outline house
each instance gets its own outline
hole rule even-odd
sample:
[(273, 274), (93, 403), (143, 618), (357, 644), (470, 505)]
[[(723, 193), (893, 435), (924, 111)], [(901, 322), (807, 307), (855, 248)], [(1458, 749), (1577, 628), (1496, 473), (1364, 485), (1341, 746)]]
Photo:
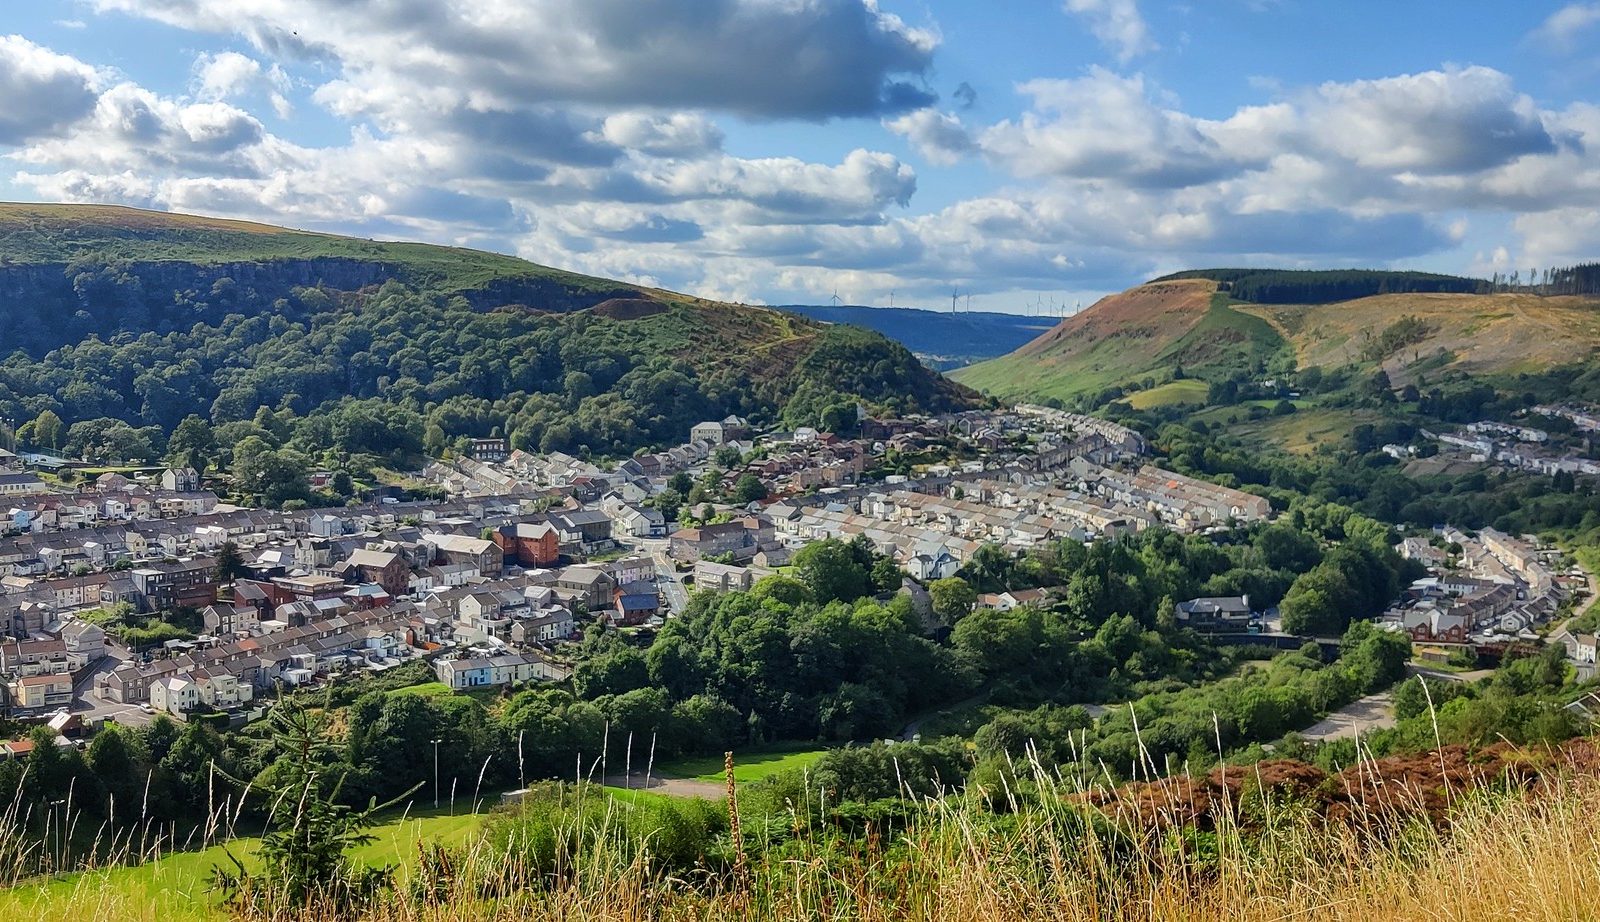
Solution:
[(515, 643), (525, 644), (532, 643), (550, 643), (571, 637), (576, 631), (576, 621), (571, 611), (561, 606), (553, 606), (542, 610), (534, 617), (513, 622), (511, 630), (511, 640)]
[(411, 569), (403, 557), (396, 552), (361, 549), (351, 553), (340, 568), (348, 575), (354, 573), (360, 582), (376, 583), (393, 597), (403, 596), (407, 590)]
[(201, 489), (201, 479), (199, 473), (191, 467), (166, 469), (161, 476), (161, 487), (167, 491), (179, 493), (198, 493)]
[(659, 537), (665, 535), (666, 529), (665, 517), (656, 508), (627, 503), (618, 506), (612, 514), (613, 532), (633, 537)]
[(550, 523), (559, 529), (562, 544), (575, 545), (587, 549), (608, 545), (612, 538), (614, 524), (611, 517), (605, 513), (597, 510), (579, 510), (569, 512), (555, 513), (550, 516)]
[(237, 708), (253, 700), (253, 689), (249, 683), (241, 682), (238, 677), (226, 672), (204, 672), (194, 674), (199, 703), (214, 710), (228, 710)]
[(1248, 630), (1252, 613), (1247, 595), (1238, 597), (1224, 597), (1198, 598), (1179, 603), (1175, 607), (1176, 617), (1180, 625), (1194, 628), (1198, 630), (1220, 632)]
[(36, 475), (31, 473), (9, 473), (0, 473), (0, 496), (19, 496), (43, 493), (48, 489), (46, 483)]
[(571, 593), (591, 611), (597, 612), (608, 607), (612, 604), (616, 583), (613, 577), (602, 569), (591, 567), (575, 567), (566, 568), (558, 574), (554, 585), (559, 589), (566, 590)]
[(671, 535), (668, 554), (676, 561), (694, 563), (704, 558), (730, 553), (737, 555), (741, 552), (755, 547), (757, 542), (741, 521), (682, 529)]
[(944, 549), (930, 552), (915, 554), (907, 559), (905, 569), (911, 577), (921, 582), (925, 582), (954, 576), (960, 570), (961, 562)]
[(1573, 634), (1572, 639), (1571, 653), (1574, 661), (1581, 664), (1597, 664), (1597, 638), (1597, 634)]
[(721, 445), (748, 438), (749, 427), (746, 421), (736, 416), (731, 416), (719, 421), (704, 421), (691, 427), (689, 435), (689, 443), (703, 442), (715, 445)]
[(463, 658), (442, 658), (435, 663), (435, 671), (439, 681), (453, 689), (491, 687), (538, 680), (559, 678), (559, 672), (541, 657), (531, 654), (505, 654), (494, 656)]
[(773, 575), (771, 571), (760, 568), (735, 566), (706, 561), (700, 561), (696, 566), (694, 572), (695, 589), (721, 593), (749, 590), (757, 582), (767, 576)]
[(253, 634), (259, 626), (261, 611), (253, 605), (219, 602), (207, 607), (202, 613), (202, 623), (207, 634), (225, 637), (236, 634)]
[(174, 675), (152, 684), (150, 691), (150, 703), (153, 708), (180, 717), (200, 705), (200, 694), (198, 684), (185, 677)]
[(505, 553), (494, 541), (458, 535), (430, 533), (423, 535), (423, 540), (437, 549), (437, 559), (447, 564), (472, 566), (477, 568), (482, 575), (491, 578), (497, 578), (502, 573)]
[(758, 551), (752, 561), (755, 566), (774, 570), (783, 567), (789, 566), (792, 559), (793, 553), (789, 547), (779, 544), (774, 544)]
[(506, 461), (510, 456), (511, 449), (508, 440), (504, 438), (481, 438), (471, 440), (468, 452), (470, 458), (474, 461), (481, 463), (497, 463)]
[(106, 655), (106, 634), (102, 628), (90, 622), (75, 619), (62, 626), (59, 636), (69, 659), (79, 663), (80, 667), (96, 661)]
[(494, 532), (493, 539), (505, 556), (512, 559), (519, 565), (526, 568), (547, 568), (560, 560), (560, 534), (558, 529), (548, 522), (507, 524)]
[(660, 597), (655, 585), (649, 582), (637, 581), (617, 586), (614, 595), (614, 605), (611, 617), (615, 624), (627, 626), (639, 625), (658, 615), (660, 606)]
[(139, 606), (144, 611), (163, 611), (183, 607), (201, 608), (214, 601), (217, 584), (215, 580), (216, 562), (214, 558), (205, 557), (153, 563), (131, 571)]
[(57, 706), (69, 705), (73, 698), (73, 687), (71, 675), (64, 673), (18, 676), (7, 684), (13, 708), (29, 710)]

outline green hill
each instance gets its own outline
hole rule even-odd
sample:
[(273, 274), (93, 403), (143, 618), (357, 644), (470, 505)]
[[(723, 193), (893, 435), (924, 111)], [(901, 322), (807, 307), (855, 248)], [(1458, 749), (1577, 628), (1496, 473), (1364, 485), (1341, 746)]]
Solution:
[(890, 413), (937, 411), (969, 405), (976, 396), (923, 367), (905, 348), (864, 329), (823, 324), (776, 310), (721, 303), (550, 269), (507, 256), (419, 244), (388, 244), (242, 223), (97, 206), (0, 205), (0, 339), (12, 354), (0, 367), (0, 415), (23, 423), (48, 412), (62, 419), (67, 430), (52, 439), (24, 430), (33, 444), (111, 463), (160, 458), (178, 422), (194, 414), (216, 430), (207, 461), (228, 463), (233, 443), (253, 434), (327, 465), (359, 455), (403, 467), (460, 439), (502, 432), (521, 447), (624, 456), (642, 447), (681, 442), (694, 421), (736, 413), (763, 421), (820, 424), (825, 410), (863, 403)]
[(1240, 311), (1211, 279), (1181, 279), (1153, 282), (1101, 300), (1015, 352), (953, 373), (960, 382), (1005, 399), (1067, 397), (1115, 386), (1135, 385), (1143, 379), (1166, 380), (1178, 368), (1189, 374), (1264, 362), (1285, 350), (1282, 336), (1265, 320)]
[[(1159, 390), (1180, 367), (1186, 376), (1214, 380), (1246, 372), (1286, 370), (1292, 357), (1296, 368), (1358, 366), (1372, 371), (1381, 367), (1397, 387), (1445, 371), (1492, 377), (1541, 372), (1590, 361), (1600, 350), (1600, 301), (1592, 296), (1480, 291), (1486, 282), (1418, 273), (1207, 270), (1165, 277), (1104, 299), (1011, 354), (953, 373), (960, 382), (1003, 398), (1070, 398), (1118, 387), (1131, 392), (1135, 407), (1195, 400), (1195, 388)], [(1302, 302), (1282, 303), (1288, 297), (1304, 298)]]

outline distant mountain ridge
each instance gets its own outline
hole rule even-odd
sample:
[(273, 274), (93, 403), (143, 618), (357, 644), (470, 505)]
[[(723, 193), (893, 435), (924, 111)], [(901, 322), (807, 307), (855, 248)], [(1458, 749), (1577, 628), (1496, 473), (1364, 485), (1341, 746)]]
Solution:
[(882, 308), (858, 305), (781, 305), (779, 309), (828, 323), (852, 324), (876, 331), (900, 343), (932, 367), (942, 370), (957, 368), (1011, 352), (1048, 330), (1054, 323), (1053, 318), (1032, 317), (994, 312), (939, 311), (913, 308)]

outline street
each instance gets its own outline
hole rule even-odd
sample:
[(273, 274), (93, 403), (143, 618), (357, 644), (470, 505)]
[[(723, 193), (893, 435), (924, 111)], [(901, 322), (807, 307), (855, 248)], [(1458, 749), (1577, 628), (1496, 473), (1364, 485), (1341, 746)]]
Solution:
[(664, 538), (650, 539), (639, 539), (638, 548), (642, 553), (649, 554), (655, 562), (657, 573), (657, 585), (662, 595), (667, 610), (673, 614), (681, 614), (688, 605), (688, 591), (681, 582), (674, 563), (668, 555), (669, 540)]

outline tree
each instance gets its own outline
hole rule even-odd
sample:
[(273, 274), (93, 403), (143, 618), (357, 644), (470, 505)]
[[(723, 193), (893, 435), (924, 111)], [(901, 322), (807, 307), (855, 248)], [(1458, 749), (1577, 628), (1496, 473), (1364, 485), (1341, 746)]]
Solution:
[(248, 573), (241, 554), (236, 543), (232, 541), (225, 541), (219, 549), (216, 561), (216, 578), (219, 583), (230, 583)]
[(831, 538), (807, 546), (796, 553), (793, 559), (796, 574), (819, 603), (834, 601), (853, 601), (870, 593), (872, 589), (870, 568), (862, 563), (844, 542)]
[(733, 501), (739, 504), (744, 505), (764, 499), (770, 494), (766, 486), (755, 474), (747, 473), (738, 478), (733, 489), (732, 496)]
[(38, 414), (32, 422), (32, 430), (33, 438), (39, 446), (55, 450), (60, 448), (64, 427), (62, 419), (53, 411), (46, 409)]
[(247, 783), (228, 778), (244, 790), (257, 792), (267, 804), (269, 823), (258, 849), (262, 870), (251, 873), (225, 846), (225, 852), (235, 868), (213, 867), (213, 880), (229, 907), (246, 917), (272, 918), (309, 911), (330, 917), (345, 917), (366, 906), (390, 884), (391, 870), (354, 865), (347, 855), (348, 850), (376, 840), (368, 831), (374, 815), (419, 789), (420, 783), (387, 804), (374, 803), (357, 812), (337, 801), (343, 781), (326, 711), (314, 712), (287, 698), (270, 712), (269, 722), (275, 745), (285, 756), (278, 761), (281, 773), (275, 783)]
[(972, 613), (977, 599), (977, 593), (966, 581), (958, 577), (951, 577), (933, 581), (928, 587), (934, 612), (945, 625), (953, 625)]
[(678, 471), (668, 478), (665, 486), (666, 490), (674, 491), (681, 496), (687, 496), (694, 490), (696, 485), (691, 477), (685, 471)]
[(168, 463), (176, 467), (190, 467), (203, 472), (215, 461), (217, 450), (215, 435), (209, 422), (197, 415), (188, 415), (180, 422), (169, 439), (166, 456)]

